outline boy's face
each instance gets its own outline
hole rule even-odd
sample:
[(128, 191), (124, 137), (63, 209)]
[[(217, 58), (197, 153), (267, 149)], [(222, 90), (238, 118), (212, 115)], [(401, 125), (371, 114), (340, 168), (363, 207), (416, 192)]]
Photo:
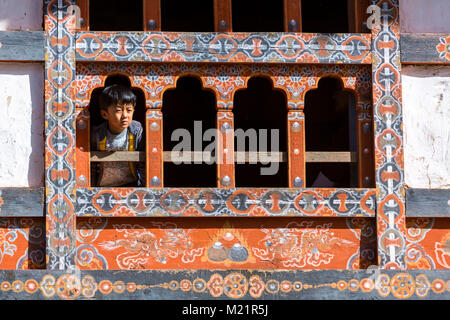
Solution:
[(110, 131), (115, 134), (119, 134), (124, 130), (129, 127), (132, 121), (134, 110), (134, 106), (131, 104), (126, 104), (122, 105), (116, 105), (110, 106), (105, 110), (101, 110), (101, 115), (104, 119), (108, 121), (108, 126)]

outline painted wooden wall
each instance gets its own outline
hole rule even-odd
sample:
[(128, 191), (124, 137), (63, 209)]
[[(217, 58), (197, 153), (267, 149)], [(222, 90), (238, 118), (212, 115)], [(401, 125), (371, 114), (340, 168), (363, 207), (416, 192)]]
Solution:
[[(193, 218), (185, 219), (173, 218), (167, 219), (119, 217), (71, 217), (75, 222), (75, 232), (77, 248), (75, 258), (76, 268), (94, 270), (121, 269), (125, 270), (144, 269), (251, 269), (255, 268), (267, 270), (276, 269), (364, 269), (377, 263), (376, 222), (374, 218), (301, 218), (233, 219), (221, 218), (205, 219)], [(42, 133), (43, 129), (43, 64), (14, 64), (0, 65), (0, 107), (8, 116), (2, 123), (0, 138), (12, 137), (3, 143), (0, 161), (0, 186), (8, 187), (27, 186), (43, 186), (43, 160), (44, 146)], [(402, 69), (405, 139), (405, 165), (405, 178), (411, 187), (438, 188), (448, 188), (448, 159), (444, 153), (448, 132), (437, 127), (433, 128), (426, 122), (445, 121), (448, 111), (448, 67), (421, 67), (409, 66)], [(0, 242), (2, 246), (0, 261), (0, 269), (36, 269), (45, 268), (45, 218), (0, 217)], [(448, 219), (432, 218), (406, 218), (406, 269), (450, 269), (450, 254), (449, 250), (450, 228)], [(25, 1), (11, 10), (16, 14), (16, 19), (0, 17), (0, 25), (3, 30), (42, 30), (42, 20), (26, 17), (43, 16), (35, 7), (38, 3), (42, 9), (42, 1)], [(13, 130), (22, 124), (21, 133), (31, 133), (19, 141)], [(427, 121), (419, 121), (423, 108), (434, 108), (427, 115)], [(422, 173), (423, 163), (428, 163), (430, 172)], [(425, 93), (419, 99), (415, 95), (419, 88)], [(1, 1), (0, 5), (10, 5), (11, 1)], [(431, 131), (428, 135), (416, 134), (422, 132)], [(18, 121), (14, 128), (10, 124)], [(54, 246), (64, 247), (59, 243)]]

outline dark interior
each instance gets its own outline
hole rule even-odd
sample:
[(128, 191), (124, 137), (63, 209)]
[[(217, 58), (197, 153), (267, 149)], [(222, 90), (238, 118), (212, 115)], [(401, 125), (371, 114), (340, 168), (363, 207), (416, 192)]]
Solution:
[[(195, 148), (194, 141), (194, 121), (201, 121), (201, 128), (202, 136), (207, 129), (216, 128), (216, 102), (215, 95), (211, 91), (203, 90), (200, 79), (188, 76), (178, 79), (176, 88), (166, 91), (163, 96), (163, 105), (162, 109), (163, 117), (163, 147), (164, 151), (172, 151), (175, 146), (179, 144), (183, 140), (171, 141), (173, 131), (182, 128), (189, 131), (191, 138), (191, 151), (203, 151), (214, 139), (210, 141), (202, 141), (201, 149)], [(216, 187), (216, 167), (215, 162), (212, 164), (177, 164), (170, 162), (164, 162), (164, 186), (169, 187)]]
[[(305, 106), (304, 110), (305, 118), (305, 143), (306, 151), (320, 151), (324, 152), (331, 151), (356, 151), (356, 111), (354, 94), (348, 91), (343, 91), (342, 80), (331, 77), (325, 77), (320, 80), (317, 89), (308, 91), (305, 96)], [(325, 185), (320, 185), (320, 187), (356, 187), (357, 181), (357, 164), (343, 163), (306, 163), (306, 187), (318, 186), (313, 184), (320, 172), (333, 182)]]
[(302, 32), (309, 33), (350, 33), (348, 21), (348, 17), (347, 0), (302, 0)]
[(129, 0), (125, 1), (115, 0), (91, 0), (89, 3), (89, 16), (90, 30), (95, 31), (143, 31), (143, 0)]
[(204, 32), (214, 32), (214, 9), (212, 0), (197, 0), (193, 1), (179, 0), (161, 0), (161, 31)]
[(256, 0), (232, 0), (232, 28), (233, 32), (284, 32), (284, 18), (283, 0), (272, 0), (267, 2), (263, 2)]
[[(260, 137), (258, 129), (267, 129), (267, 151), (274, 151), (287, 152), (287, 103), (285, 93), (279, 90), (273, 89), (272, 82), (268, 78), (262, 77), (253, 77), (248, 82), (247, 88), (236, 92), (234, 98), (234, 105), (233, 109), (234, 117), (234, 126), (235, 130), (241, 129), (245, 132), (249, 129), (255, 129), (258, 137), (258, 146)], [(254, 164), (247, 163), (243, 164), (235, 163), (235, 171), (236, 187), (288, 187), (288, 173), (287, 162), (279, 162), (278, 172), (274, 175), (261, 175), (260, 168), (267, 167), (271, 165), (258, 163)], [(272, 150), (270, 129), (279, 129), (279, 150)], [(250, 149), (249, 142), (247, 138), (244, 150), (239, 150), (237, 137), (235, 137), (235, 151), (258, 151), (259, 147)]]

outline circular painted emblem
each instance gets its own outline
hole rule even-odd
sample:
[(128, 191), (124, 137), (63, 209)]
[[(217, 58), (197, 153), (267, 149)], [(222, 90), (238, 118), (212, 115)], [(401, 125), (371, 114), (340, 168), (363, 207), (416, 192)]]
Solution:
[(227, 275), (224, 280), (224, 291), (227, 296), (231, 298), (236, 298), (234, 299), (242, 298), (247, 293), (248, 289), (248, 282), (245, 276), (240, 273), (232, 273), (228, 275)]
[(138, 191), (135, 191), (127, 197), (127, 203), (129, 207), (138, 213), (143, 213), (151, 210), (151, 209), (154, 205), (156, 200), (154, 194), (150, 193), (151, 192), (140, 190), (136, 190)]
[(272, 215), (280, 215), (284, 213), (284, 212), (289, 206), (290, 201), (286, 194), (284, 192), (276, 191), (268, 191), (261, 199), (261, 205)]

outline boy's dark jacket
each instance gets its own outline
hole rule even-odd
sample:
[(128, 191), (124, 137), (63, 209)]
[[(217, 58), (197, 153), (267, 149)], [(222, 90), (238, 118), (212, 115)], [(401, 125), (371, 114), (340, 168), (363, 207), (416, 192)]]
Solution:
[[(128, 134), (128, 143), (133, 142), (129, 147), (128, 151), (141, 151), (145, 150), (145, 142), (143, 138), (143, 129), (141, 123), (132, 119), (131, 125), (127, 128)], [(108, 128), (108, 122), (106, 121), (93, 128), (91, 134), (91, 150), (95, 150), (100, 151), (104, 150), (104, 142), (106, 141), (106, 137)], [(135, 169), (135, 174), (137, 177), (137, 186), (144, 186), (144, 166), (140, 163), (136, 163)]]

